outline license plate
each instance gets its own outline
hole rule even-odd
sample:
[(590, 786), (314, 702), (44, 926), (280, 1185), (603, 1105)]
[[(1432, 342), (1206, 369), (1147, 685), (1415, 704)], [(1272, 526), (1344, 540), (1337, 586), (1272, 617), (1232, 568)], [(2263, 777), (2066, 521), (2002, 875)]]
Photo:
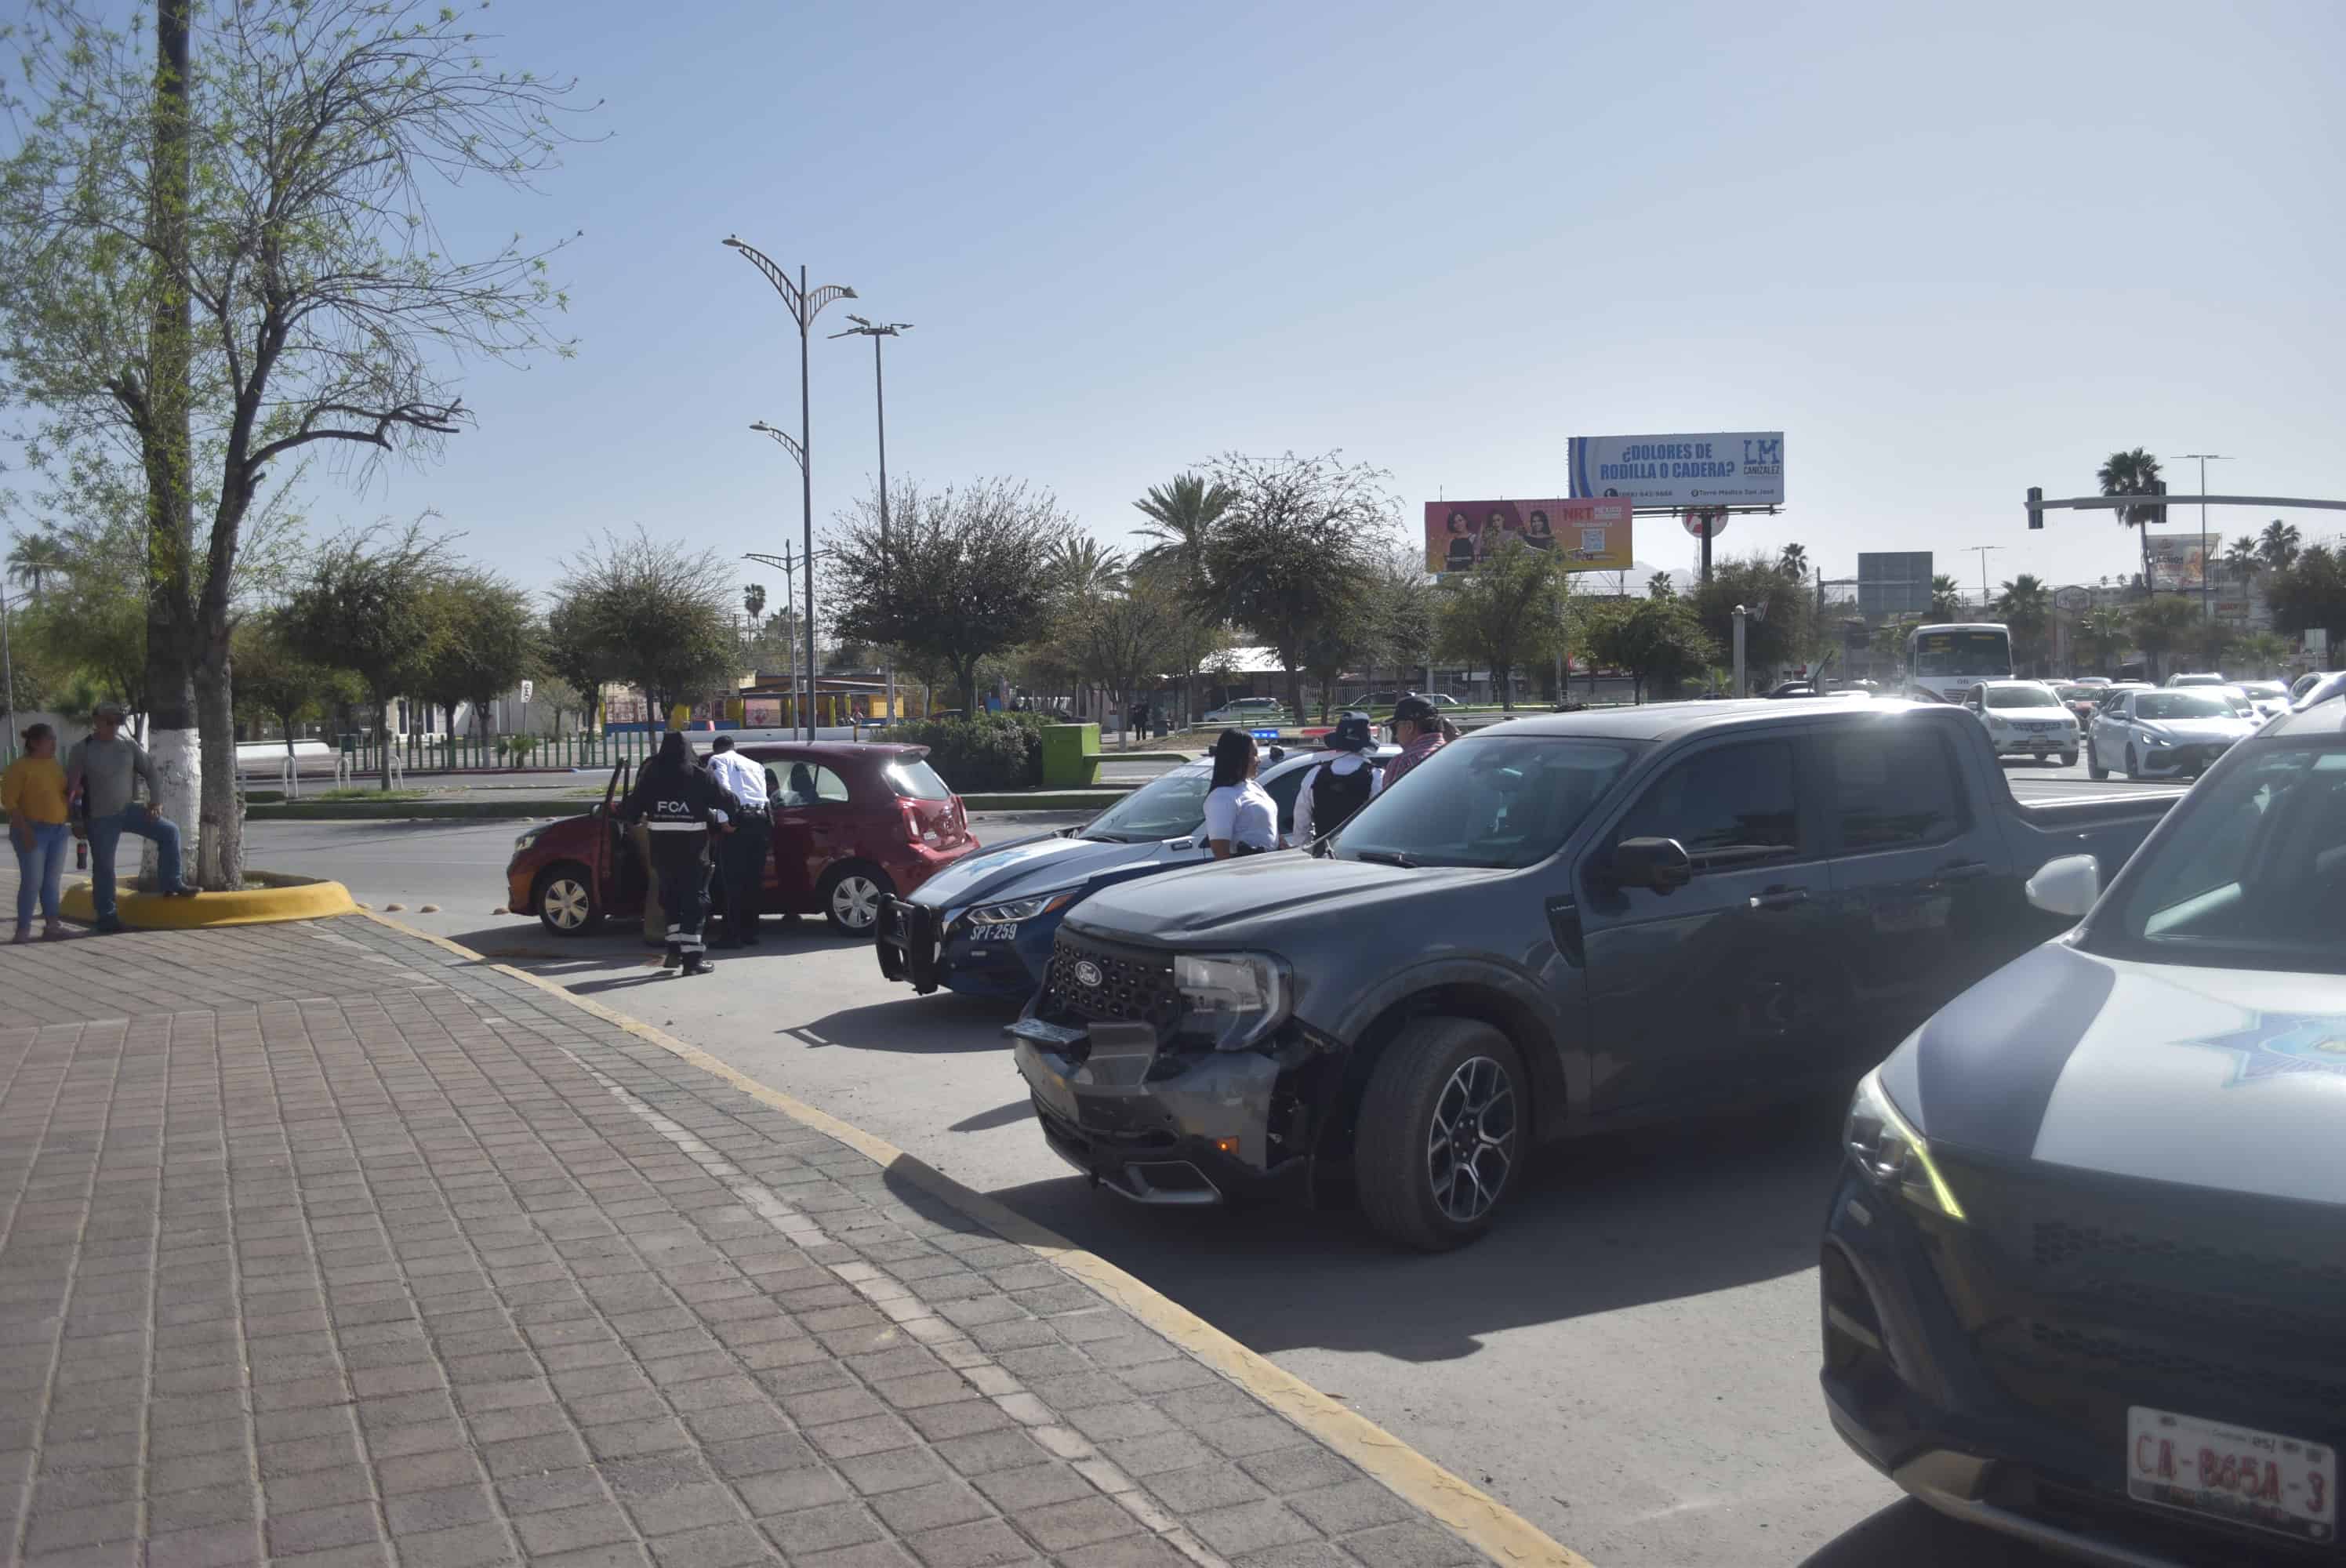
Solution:
[(2145, 1407), (2129, 1407), (2127, 1461), (2129, 1495), (2139, 1501), (2282, 1534), (2301, 1542), (2329, 1543), (2337, 1540), (2337, 1453), (2330, 1445)]
[(969, 938), (975, 942), (1009, 942), (1015, 940), (1019, 928), (1015, 922), (972, 926)]
[(1013, 1037), (1025, 1039), (1053, 1046), (1064, 1046), (1086, 1041), (1087, 1030), (1059, 1025), (1041, 1019), (1025, 1018), (1007, 1025), (1005, 1032)]

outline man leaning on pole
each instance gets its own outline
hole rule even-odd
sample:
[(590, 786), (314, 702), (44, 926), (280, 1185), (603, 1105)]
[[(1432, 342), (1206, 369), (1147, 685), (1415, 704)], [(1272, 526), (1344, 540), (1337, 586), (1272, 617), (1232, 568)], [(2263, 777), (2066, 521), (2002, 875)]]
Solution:
[[(114, 933), (124, 929), (117, 911), (116, 859), (120, 838), (128, 832), (157, 844), (159, 891), (170, 897), (193, 897), (198, 891), (182, 880), (180, 828), (157, 809), (161, 787), (151, 759), (139, 745), (118, 733), (125, 713), (121, 704), (107, 701), (96, 708), (93, 734), (76, 745), (66, 759), (67, 791), (82, 791), (92, 865), (92, 894), (97, 933)], [(138, 802), (136, 789), (143, 781), (148, 799)]]

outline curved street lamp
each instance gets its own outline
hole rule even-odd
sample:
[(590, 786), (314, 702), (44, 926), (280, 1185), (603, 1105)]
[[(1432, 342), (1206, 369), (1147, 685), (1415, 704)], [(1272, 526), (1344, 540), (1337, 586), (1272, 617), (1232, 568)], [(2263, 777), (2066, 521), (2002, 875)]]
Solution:
[[(851, 312), (846, 318), (855, 325), (839, 333), (830, 334), (833, 340), (849, 336), (867, 336), (872, 341), (874, 352), (875, 403), (878, 423), (879, 515), (882, 564), (884, 572), (890, 560), (889, 495), (886, 482), (885, 448), (884, 387), (882, 361), (882, 340), (912, 329), (912, 323), (897, 322), (877, 323)], [(888, 712), (892, 723), (897, 717), (895, 676), (892, 655), (887, 658), (886, 672)]]
[[(795, 281), (765, 254), (735, 237), (729, 236), (722, 243), (745, 257), (765, 277), (783, 300), (800, 333), (801, 351), (801, 431), (795, 443), (780, 432), (765, 426), (797, 459), (802, 473), (802, 531), (804, 554), (812, 556), (811, 433), (809, 408), (809, 332), (814, 318), (831, 302), (857, 298), (852, 287), (830, 285), (809, 290), (802, 266)], [(806, 582), (804, 647), (810, 683), (815, 667), (813, 575), (810, 569)], [(813, 739), (812, 712), (808, 713), (808, 739)]]

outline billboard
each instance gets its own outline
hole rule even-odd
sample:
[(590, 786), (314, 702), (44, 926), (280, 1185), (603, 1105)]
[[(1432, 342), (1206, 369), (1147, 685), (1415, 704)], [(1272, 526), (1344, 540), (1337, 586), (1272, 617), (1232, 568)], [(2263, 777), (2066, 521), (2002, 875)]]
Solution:
[(1860, 553), (1858, 559), (1858, 600), (1860, 615), (1871, 619), (1927, 614), (1932, 597), (1933, 553), (1927, 552)]
[(1598, 498), (1554, 498), (1511, 501), (1430, 502), (1424, 505), (1424, 539), (1427, 568), (1440, 575), (1472, 571), (1509, 539), (1518, 539), (1534, 548), (1557, 552), (1568, 571), (1627, 571), (1633, 564), (1631, 504), (1624, 500)]
[(2202, 549), (2204, 540), (2207, 560), (2219, 556), (2224, 540), (2219, 534), (2151, 534), (2145, 530), (2152, 587), (2157, 592), (2199, 592), (2205, 581)]
[(1781, 432), (1572, 438), (1568, 444), (1571, 487), (1574, 496), (1626, 497), (1640, 507), (1691, 508), (1705, 505), (1773, 505), (1784, 503)]

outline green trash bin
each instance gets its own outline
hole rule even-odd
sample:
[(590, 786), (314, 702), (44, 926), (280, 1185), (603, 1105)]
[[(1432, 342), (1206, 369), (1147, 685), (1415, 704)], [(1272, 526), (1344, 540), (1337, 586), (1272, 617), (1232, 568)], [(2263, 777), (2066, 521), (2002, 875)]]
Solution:
[(1046, 725), (1041, 731), (1044, 787), (1047, 789), (1089, 788), (1097, 785), (1100, 762), (1099, 727), (1096, 724)]

